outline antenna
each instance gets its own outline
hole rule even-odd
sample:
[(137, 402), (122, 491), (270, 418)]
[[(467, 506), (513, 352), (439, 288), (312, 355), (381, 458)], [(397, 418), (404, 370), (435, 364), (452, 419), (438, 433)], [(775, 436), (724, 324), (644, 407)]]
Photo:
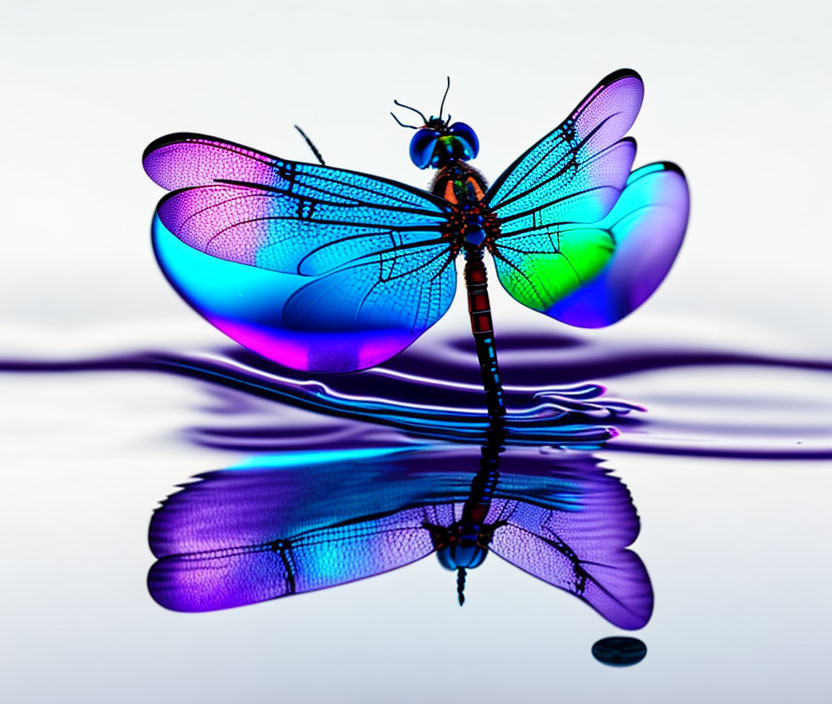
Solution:
[[(440, 106), (439, 117), (440, 121), (442, 119), (442, 115), (444, 108), (445, 101), (447, 97), (450, 87), (450, 78), (448, 75), (447, 80), (447, 84), (445, 92)], [(448, 121), (450, 121), (450, 114), (448, 117)]]
[(398, 101), (394, 99), (394, 104), (398, 106), (412, 111), (418, 114), (422, 119), (426, 125), (429, 121), (422, 112), (410, 106), (403, 104)]
[(416, 130), (420, 129), (416, 126), (410, 125), (402, 123), (396, 115), (391, 111), (390, 113), (394, 120), (402, 127)]

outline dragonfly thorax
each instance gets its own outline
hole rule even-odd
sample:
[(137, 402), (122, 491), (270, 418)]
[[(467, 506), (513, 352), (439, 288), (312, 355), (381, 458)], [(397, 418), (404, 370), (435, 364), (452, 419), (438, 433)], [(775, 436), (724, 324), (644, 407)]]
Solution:
[(455, 252), (484, 248), (499, 232), (499, 227), (490, 209), (482, 203), (487, 186), (483, 177), (475, 168), (463, 163), (457, 163), (439, 170), (430, 188), (433, 193), (442, 197), (453, 206), (453, 212), (448, 222), (447, 236), (454, 238)]

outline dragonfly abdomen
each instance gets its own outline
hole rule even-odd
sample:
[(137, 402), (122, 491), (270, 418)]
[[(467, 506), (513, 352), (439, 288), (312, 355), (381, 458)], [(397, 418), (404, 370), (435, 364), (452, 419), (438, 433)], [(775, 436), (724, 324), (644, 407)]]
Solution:
[(492, 417), (505, 415), (504, 399), (498, 362), (487, 285), (487, 276), (482, 256), (482, 249), (477, 247), (465, 247), (466, 262), (464, 271), (468, 300), (468, 305), (472, 331), (475, 341), (477, 357), (480, 365), (488, 412)]

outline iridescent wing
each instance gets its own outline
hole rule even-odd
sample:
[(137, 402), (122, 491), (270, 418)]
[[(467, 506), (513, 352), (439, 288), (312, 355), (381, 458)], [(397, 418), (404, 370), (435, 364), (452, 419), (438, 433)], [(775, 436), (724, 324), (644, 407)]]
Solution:
[(266, 473), (228, 472), (234, 480), (227, 484), (213, 482), (188, 485), (185, 491), (173, 496), (155, 513), (150, 526), (150, 547), (158, 559), (148, 574), (148, 588), (154, 599), (164, 607), (179, 611), (209, 611), (250, 604), (354, 581), (400, 567), (428, 555), (434, 550), (429, 531), (422, 525), (432, 515), (429, 509), (416, 507), (363, 518), (355, 518), (329, 524), (307, 517), (312, 528), (291, 534), (281, 533), (288, 523), (298, 524), (300, 508), (291, 504), (291, 488), (277, 484)]
[(360, 523), (338, 525), (282, 539), (275, 538), (266, 542), (217, 547), (205, 545), (187, 554), (163, 555), (152, 567), (148, 576), (149, 591), (156, 601), (167, 608), (179, 611), (208, 611), (229, 608), (347, 583), (404, 566), (433, 552), (430, 532), (421, 526), (425, 519), (425, 511), (417, 508)]
[(614, 245), (614, 252), (600, 272), (572, 293), (554, 303), (544, 312), (555, 319), (579, 327), (595, 328), (612, 324), (628, 315), (648, 299), (663, 281), (674, 262), (683, 242), (689, 214), (689, 192), (684, 174), (674, 163), (662, 162), (647, 165), (636, 170), (629, 177), (621, 197), (607, 216), (593, 227), (594, 231), (603, 233)]
[[(155, 601), (176, 611), (209, 611), (244, 605), (351, 582), (401, 567), (435, 551), (426, 525), (447, 525), (454, 521), (452, 505), (432, 506), (433, 492), (438, 489), (434, 467), (442, 463), (443, 453), (415, 452), (408, 446), (366, 449), (361, 453), (345, 450), (323, 450), (275, 455), (276, 468), (269, 467), (269, 458), (261, 458), (265, 466), (208, 472), (166, 499), (153, 515), (149, 529), (149, 547), (158, 560), (150, 569), (147, 586)], [(460, 476), (451, 489), (438, 475), (442, 495), (456, 500), (466, 497), (470, 474), (458, 471), (458, 461), (453, 468)]]
[[(685, 197), (663, 198), (661, 187), (651, 189), (629, 177), (636, 149), (634, 140), (623, 137), (634, 122), (643, 99), (643, 85), (637, 73), (621, 69), (602, 80), (560, 126), (535, 145), (506, 170), (485, 195), (484, 202), (494, 213), (499, 230), (491, 246), (499, 279), (511, 296), (529, 307), (574, 325), (595, 326), (613, 323), (631, 311), (653, 291), (669, 268), (665, 255), (652, 255), (653, 241), (681, 239), (687, 216), (687, 191), (681, 172), (670, 165), (650, 165), (674, 171), (677, 182), (680, 178)], [(647, 270), (649, 285), (637, 276), (622, 277), (617, 259), (631, 263), (631, 257), (618, 255), (624, 238), (647, 249), (645, 262), (640, 263), (639, 272)], [(577, 296), (561, 310), (555, 305), (580, 291), (614, 267), (617, 273), (589, 295)], [(612, 221), (611, 212), (627, 186), (633, 189)], [(675, 212), (669, 216), (657, 216), (658, 211), (669, 208)], [(622, 299), (611, 306), (610, 299)]]
[[(149, 591), (160, 604), (179, 611), (206, 611), (248, 604), (344, 583), (378, 574), (420, 559), (435, 550), (428, 526), (449, 526), (460, 519), (475, 475), (466, 468), (480, 463), (476, 447), (443, 447), (432, 450), (405, 448), (375, 448), (372, 452), (322, 451), (277, 455), (262, 467), (209, 472), (167, 499), (154, 514), (148, 531), (151, 550), (158, 559), (148, 575)], [(496, 552), (526, 570), (588, 601), (617, 624), (635, 623), (613, 603), (602, 602), (604, 588), (646, 620), (650, 609), (631, 605), (632, 598), (621, 585), (628, 573), (652, 602), (649, 581), (637, 557), (623, 550), (638, 534), (638, 519), (626, 486), (590, 461), (573, 458), (555, 466), (547, 456), (523, 450), (505, 453), (502, 478), (485, 521), (496, 525), (492, 546)]]
[(641, 628), (650, 620), (653, 604), (653, 591), (646, 569), (638, 555), (626, 549), (637, 537), (639, 526), (638, 518), (629, 499), (613, 494), (603, 494), (589, 499), (591, 503), (572, 511), (558, 511), (519, 501), (494, 500), (487, 522), (506, 522), (495, 531), (490, 546), (493, 552), (523, 570), (583, 600), (616, 626), (630, 630)]
[(322, 166), (292, 162), (198, 134), (174, 134), (156, 141), (144, 151), (144, 168), (154, 181), (172, 191), (159, 204), (153, 226), (155, 252), (167, 277), (184, 298), (218, 328), (242, 344), (279, 363), (300, 370), (335, 372), (371, 367), (403, 350), (445, 313), (453, 298), (457, 276), (443, 232), (448, 210), (444, 200), (424, 191), (378, 177)]

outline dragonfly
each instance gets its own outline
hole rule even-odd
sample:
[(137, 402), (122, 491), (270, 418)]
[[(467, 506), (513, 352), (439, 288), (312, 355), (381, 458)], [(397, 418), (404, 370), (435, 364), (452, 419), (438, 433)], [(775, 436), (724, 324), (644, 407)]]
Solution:
[(516, 449), (501, 455), (499, 436), (481, 446), (361, 448), (275, 455), (275, 465), (260, 457), (249, 467), (209, 472), (167, 499), (151, 518), (149, 544), (157, 560), (148, 572), (148, 590), (159, 604), (174, 611), (201, 612), (237, 607), (346, 584), (408, 565), (433, 554), (444, 568), (454, 571), (459, 605), (465, 602), (466, 577), (493, 553), (524, 571), (582, 600), (612, 624), (625, 629), (643, 628), (652, 614), (653, 592), (647, 571), (639, 556), (627, 548), (639, 533), (639, 521), (627, 487), (589, 456), (579, 455), (553, 460), (536, 449)]
[(504, 290), (523, 305), (569, 325), (592, 328), (614, 324), (640, 306), (664, 280), (681, 246), (687, 224), (690, 198), (682, 169), (670, 162), (655, 162), (632, 171), (637, 142), (626, 135), (641, 108), (644, 86), (638, 72), (621, 68), (599, 82), (561, 124), (523, 153), (490, 185), (469, 162), (479, 154), (479, 139), (471, 126), (443, 115), (446, 91), (437, 117), (396, 102), (420, 115), (421, 125), (402, 125), (414, 130), (409, 157), (418, 168), (437, 170), (429, 191), (373, 175), (327, 166), (311, 142), (319, 163), (299, 163), (202, 134), (176, 133), (157, 139), (144, 150), (143, 167), (156, 183), (170, 191), (157, 205), (152, 228), (156, 258), (170, 283), (193, 308), (231, 338), (280, 365), (307, 372), (349, 372), (376, 366), (407, 348), (449, 310), (457, 285), (456, 259), (462, 254), (469, 315), (490, 416), (506, 414), (484, 261), (490, 256)]

